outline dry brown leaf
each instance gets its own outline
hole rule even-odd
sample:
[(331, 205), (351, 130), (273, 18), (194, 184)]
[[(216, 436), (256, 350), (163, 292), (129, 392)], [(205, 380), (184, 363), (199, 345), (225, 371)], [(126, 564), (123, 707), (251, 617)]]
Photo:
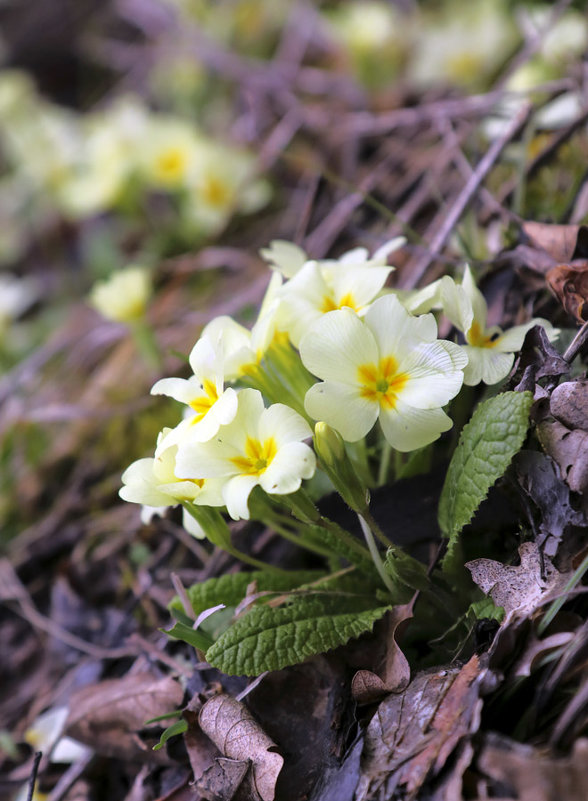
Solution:
[[(391, 695), (381, 703), (366, 732), (361, 776), (356, 795), (357, 801), (382, 801), (391, 797), (398, 786), (406, 786), (405, 798), (415, 798), (426, 780), (438, 774), (461, 741), (478, 729), (482, 702), (479, 698), (480, 681), (486, 671), (480, 668), (478, 656), (473, 656), (464, 667), (419, 674), (402, 694)], [(463, 760), (459, 760), (459, 769), (462, 773), (468, 767)]]
[(241, 785), (250, 767), (250, 762), (246, 760), (235, 760), (222, 757), (218, 757), (210, 767), (195, 781), (194, 786), (202, 798), (212, 801), (231, 801)]
[(570, 262), (575, 256), (580, 226), (576, 225), (560, 225), (528, 221), (523, 223), (522, 228), (530, 243), (535, 247), (545, 251), (556, 261), (563, 262)]
[(199, 713), (203, 704), (199, 695), (195, 694), (184, 710), (182, 716), (188, 724), (188, 728), (184, 735), (184, 742), (189, 758), (195, 781), (199, 780), (204, 775), (206, 771), (213, 767), (215, 758), (219, 755), (218, 750), (200, 728), (198, 720)]
[(576, 264), (560, 264), (550, 269), (546, 275), (547, 285), (563, 306), (566, 311), (582, 324), (588, 319), (588, 308), (586, 304), (588, 300), (588, 262), (583, 261)]
[(562, 424), (557, 422), (544, 422), (537, 426), (537, 435), (543, 448), (559, 466), (563, 478), (572, 491), (582, 493), (588, 492), (588, 432), (580, 429), (571, 430)]
[(243, 761), (250, 760), (252, 764), (252, 786), (263, 801), (273, 801), (275, 793), (275, 785), (283, 764), (283, 757), (275, 751), (276, 745), (264, 732), (245, 706), (231, 696), (221, 693), (208, 700), (200, 711), (199, 720), (202, 731), (211, 739), (224, 756), (232, 760)]
[(530, 612), (543, 602), (547, 594), (555, 591), (565, 583), (567, 576), (561, 574), (551, 565), (546, 557), (542, 558), (538, 546), (533, 542), (527, 542), (519, 546), (520, 564), (516, 566), (506, 565), (496, 561), (483, 558), (470, 561), (465, 565), (471, 573), (473, 581), (479, 586), (486, 595), (490, 595), (496, 605), (504, 608), (507, 615), (513, 611)]
[(493, 791), (491, 797), (505, 798), (506, 794), (521, 801), (552, 801), (557, 798), (564, 801), (588, 798), (588, 772), (586, 768), (588, 761), (588, 740), (584, 738), (576, 740), (571, 756), (561, 759), (549, 758), (537, 749), (491, 733), (485, 737), (485, 744), (477, 761), (478, 770), (497, 783), (501, 793), (497, 796)]
[(352, 695), (358, 704), (366, 704), (371, 703), (379, 699), (387, 693), (400, 692), (405, 689), (410, 680), (410, 665), (396, 641), (395, 636), (398, 626), (413, 615), (413, 602), (395, 607), (387, 613), (384, 622), (385, 652), (382, 661), (382, 665), (376, 673), (369, 670), (360, 670), (355, 673), (352, 682)]
[(573, 631), (566, 632), (562, 631), (553, 634), (541, 640), (532, 637), (531, 641), (527, 644), (523, 653), (517, 661), (513, 672), (515, 676), (530, 676), (533, 670), (535, 662), (541, 657), (553, 650), (566, 645), (574, 639), (575, 635)]
[(553, 390), (550, 401), (550, 410), (553, 416), (568, 428), (588, 431), (588, 380), (577, 380), (562, 383)]
[(155, 752), (135, 734), (145, 727), (145, 721), (173, 711), (181, 705), (184, 691), (176, 681), (168, 677), (160, 679), (145, 673), (100, 682), (83, 688), (71, 695), (70, 710), (66, 725), (66, 731), (68, 735), (92, 747), (98, 753), (123, 759), (146, 759), (168, 762), (165, 750)]

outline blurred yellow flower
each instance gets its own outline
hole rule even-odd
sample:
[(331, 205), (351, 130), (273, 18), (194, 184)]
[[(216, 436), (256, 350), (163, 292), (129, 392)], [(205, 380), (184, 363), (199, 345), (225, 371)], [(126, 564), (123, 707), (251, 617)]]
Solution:
[(147, 303), (152, 293), (152, 286), (148, 270), (143, 267), (133, 265), (112, 274), (107, 280), (95, 284), (89, 296), (89, 303), (106, 318), (117, 322), (130, 323), (137, 321), (144, 315)]

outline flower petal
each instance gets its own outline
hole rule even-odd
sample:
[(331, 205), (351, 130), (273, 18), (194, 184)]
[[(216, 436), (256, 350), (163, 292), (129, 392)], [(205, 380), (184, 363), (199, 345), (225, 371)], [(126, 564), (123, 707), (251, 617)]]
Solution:
[(259, 482), (259, 477), (250, 475), (238, 475), (228, 480), (223, 488), (223, 497), (229, 514), (233, 520), (245, 519), (249, 519), (248, 498), (251, 491)]
[(301, 340), (299, 349), (302, 360), (306, 368), (321, 379), (354, 385), (357, 383), (357, 370), (360, 365), (377, 363), (379, 359), (378, 349), (372, 333), (355, 313), (347, 309), (342, 309), (327, 313), (317, 320)]
[(399, 401), (394, 409), (382, 409), (380, 416), (380, 421), (385, 438), (397, 451), (406, 452), (423, 447), (436, 440), (442, 432), (449, 430), (452, 426), (452, 421), (441, 408), (424, 410), (412, 408)]
[(496, 384), (507, 376), (511, 369), (514, 359), (514, 353), (502, 353), (490, 348), (483, 348), (466, 345), (462, 346), (470, 358), (468, 364), (464, 370), (464, 383), (469, 386), (474, 386), (482, 381), (489, 385)]
[(399, 393), (404, 403), (423, 409), (428, 409), (443, 406), (460, 391), (463, 381), (462, 369), (467, 363), (467, 356), (459, 346), (443, 341), (437, 341), (432, 343), (424, 343), (417, 345), (399, 365), (399, 371), (408, 375), (408, 380)]
[(222, 358), (219, 357), (211, 339), (207, 336), (201, 336), (194, 346), (189, 356), (189, 362), (195, 375), (202, 381), (207, 380), (212, 381), (216, 386), (219, 373), (221, 376), (221, 384), (223, 372)]
[(267, 261), (272, 269), (277, 269), (287, 278), (292, 278), (300, 269), (304, 265), (308, 258), (305, 252), (298, 246), (290, 242), (283, 240), (272, 240), (268, 248), (260, 249), (260, 254), (265, 261)]
[(259, 437), (262, 442), (272, 436), (279, 450), (286, 443), (296, 442), (312, 436), (312, 432), (306, 420), (294, 410), (284, 404), (276, 403), (263, 411), (259, 421)]
[(188, 405), (190, 402), (203, 393), (202, 384), (197, 376), (192, 376), (188, 379), (171, 377), (161, 379), (154, 384), (151, 390), (151, 395), (165, 395), (171, 397), (180, 402)]
[(124, 472), (122, 476), (123, 486), (119, 491), (119, 496), (124, 500), (135, 503), (156, 507), (166, 507), (178, 503), (171, 496), (158, 489), (153, 469), (155, 460), (151, 458), (144, 458), (133, 462)]
[(280, 448), (269, 466), (260, 477), (259, 482), (262, 488), (270, 494), (288, 494), (297, 491), (301, 484), (301, 480), (311, 478), (316, 468), (316, 458), (313, 451), (308, 446), (301, 442), (290, 442)]
[(355, 265), (349, 265), (333, 271), (333, 289), (334, 299), (337, 306), (344, 305), (344, 297), (349, 296), (353, 299), (354, 309), (358, 310), (372, 301), (383, 287), (392, 269), (391, 267), (378, 266), (374, 267), (359, 267)]
[(421, 341), (428, 342), (434, 341), (437, 336), (437, 326), (434, 316), (430, 314), (414, 317), (410, 314), (395, 295), (386, 295), (374, 301), (364, 317), (365, 323), (373, 334), (381, 356), (393, 356), (398, 359), (411, 352), (414, 345)]
[(367, 434), (376, 422), (379, 411), (379, 404), (361, 396), (359, 388), (341, 383), (331, 382), (317, 383), (310, 388), (305, 397), (305, 408), (308, 414), (315, 420), (325, 422), (337, 430), (346, 441), (355, 442)]

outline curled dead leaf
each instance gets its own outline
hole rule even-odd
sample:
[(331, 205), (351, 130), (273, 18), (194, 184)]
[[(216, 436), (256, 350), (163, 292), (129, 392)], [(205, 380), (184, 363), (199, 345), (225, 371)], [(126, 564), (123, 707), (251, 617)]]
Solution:
[(68, 735), (90, 746), (100, 754), (131, 760), (139, 758), (167, 762), (168, 760), (165, 750), (154, 752), (150, 749), (157, 739), (150, 743), (143, 742), (137, 734), (145, 725), (147, 720), (172, 712), (182, 704), (183, 691), (180, 685), (170, 677), (154, 678), (152, 674), (142, 673), (104, 681), (83, 688), (72, 694), (70, 701), (70, 710), (66, 723), (66, 731)]
[(558, 421), (554, 422), (543, 422), (537, 428), (538, 438), (543, 448), (559, 466), (563, 478), (572, 491), (580, 493), (588, 492), (588, 431), (577, 429), (571, 430)]
[(403, 691), (410, 681), (410, 665), (396, 641), (395, 637), (398, 626), (413, 615), (413, 602), (408, 604), (396, 606), (386, 614), (383, 624), (384, 653), (378, 671), (360, 670), (355, 673), (352, 682), (352, 695), (359, 705), (372, 703), (388, 693), (393, 693)]
[(560, 264), (549, 270), (546, 276), (547, 285), (563, 306), (566, 311), (582, 324), (588, 319), (588, 262), (583, 261), (576, 264)]
[(275, 751), (276, 745), (265, 733), (244, 705), (229, 695), (221, 693), (208, 700), (200, 710), (199, 720), (201, 729), (214, 743), (224, 756), (232, 760), (251, 762), (251, 773), (252, 787), (263, 801), (274, 801), (276, 782), (283, 765), (283, 757)]
[(588, 739), (580, 738), (574, 744), (573, 751), (568, 757), (557, 759), (547, 756), (544, 750), (525, 745), (496, 734), (489, 734), (485, 736), (482, 750), (477, 762), (478, 769), (487, 777), (489, 786), (484, 797), (495, 797), (494, 790), (499, 790), (499, 797), (504, 798), (504, 791), (509, 792), (509, 797), (529, 801), (551, 801), (555, 799), (583, 799), (588, 797), (588, 774), (586, 767), (588, 756)]

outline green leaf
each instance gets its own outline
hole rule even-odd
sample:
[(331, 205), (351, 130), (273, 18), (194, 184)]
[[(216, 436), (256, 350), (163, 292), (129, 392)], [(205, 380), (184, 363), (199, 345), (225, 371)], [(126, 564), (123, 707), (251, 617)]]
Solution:
[(153, 748), (154, 751), (160, 750), (171, 737), (184, 733), (188, 728), (187, 721), (184, 719), (177, 721), (164, 730), (160, 738), (160, 740)]
[(409, 555), (400, 546), (392, 546), (387, 549), (384, 567), (395, 583), (400, 583), (412, 589), (426, 590), (430, 587), (430, 583), (427, 573), (427, 569), (425, 565)]
[[(196, 616), (204, 611), (220, 604), (227, 606), (237, 606), (245, 597), (248, 585), (255, 581), (259, 592), (268, 591), (285, 592), (315, 581), (325, 575), (324, 571), (314, 570), (294, 571), (282, 574), (271, 574), (260, 571), (249, 571), (225, 575), (196, 584), (187, 589), (187, 594)], [(170, 603), (170, 609), (182, 611), (183, 607), (180, 598), (176, 595)]]
[(472, 617), (476, 620), (487, 619), (502, 621), (505, 615), (505, 611), (503, 607), (497, 606), (491, 598), (485, 598), (479, 601), (471, 603), (466, 614)]
[(264, 605), (253, 608), (223, 633), (206, 654), (207, 661), (227, 674), (246, 675), (257, 675), (267, 670), (277, 670), (300, 662), (312, 655), (330, 650), (371, 629), (373, 625), (390, 607), (386, 606), (374, 608), (372, 597), (340, 593), (308, 593), (279, 608)]
[(162, 629), (169, 637), (181, 640), (204, 652), (209, 648), (213, 641), (213, 639), (199, 629), (195, 630), (189, 625), (183, 622), (176, 622), (173, 628), (169, 630)]
[(470, 521), (492, 486), (505, 472), (511, 461), (524, 442), (529, 422), (529, 411), (534, 398), (530, 392), (505, 392), (480, 404), (463, 430), (457, 447), (448, 469), (439, 504), (438, 520), (443, 535), (449, 538), (447, 553), (443, 561), (443, 569), (447, 571), (453, 569), (459, 549), (459, 533)]

